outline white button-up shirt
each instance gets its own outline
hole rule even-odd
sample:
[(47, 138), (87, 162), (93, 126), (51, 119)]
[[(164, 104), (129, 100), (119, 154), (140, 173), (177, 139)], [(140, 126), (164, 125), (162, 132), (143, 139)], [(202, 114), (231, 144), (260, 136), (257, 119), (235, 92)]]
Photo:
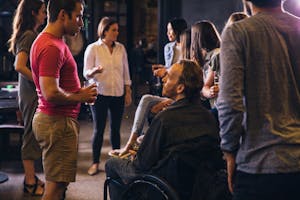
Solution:
[(87, 71), (95, 67), (102, 66), (103, 68), (102, 73), (98, 73), (94, 75), (93, 79), (98, 82), (98, 93), (102, 95), (109, 96), (122, 96), (124, 93), (124, 85), (131, 85), (131, 82), (129, 72), (127, 55), (125, 47), (119, 42), (115, 42), (115, 46), (113, 47), (113, 51), (111, 54), (108, 47), (100, 38), (99, 40), (91, 44), (86, 48), (84, 56), (84, 68), (83, 73), (84, 77), (88, 79), (86, 75)]

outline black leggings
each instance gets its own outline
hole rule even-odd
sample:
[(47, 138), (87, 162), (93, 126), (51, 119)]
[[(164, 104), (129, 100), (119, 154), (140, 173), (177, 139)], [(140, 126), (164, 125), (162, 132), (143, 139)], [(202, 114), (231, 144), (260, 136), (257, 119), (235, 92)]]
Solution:
[(103, 136), (106, 124), (107, 115), (109, 112), (110, 127), (111, 131), (110, 132), (110, 141), (112, 145), (112, 149), (120, 149), (120, 128), (123, 114), (124, 110), (124, 96), (117, 97), (98, 95), (97, 99), (95, 103), (91, 108), (94, 126), (94, 130), (92, 142), (93, 156), (93, 163), (99, 163), (101, 151), (103, 140)]

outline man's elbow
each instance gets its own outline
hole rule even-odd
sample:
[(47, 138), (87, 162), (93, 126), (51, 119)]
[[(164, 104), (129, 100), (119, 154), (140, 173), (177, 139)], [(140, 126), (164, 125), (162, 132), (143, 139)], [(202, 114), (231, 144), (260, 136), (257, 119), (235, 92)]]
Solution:
[(56, 92), (52, 91), (46, 91), (48, 92), (43, 92), (43, 96), (46, 101), (51, 102), (55, 102), (56, 100), (56, 96), (57, 98)]
[(21, 65), (15, 65), (15, 67), (14, 67), (16, 72), (20, 73), (22, 69), (23, 68), (19, 66)]

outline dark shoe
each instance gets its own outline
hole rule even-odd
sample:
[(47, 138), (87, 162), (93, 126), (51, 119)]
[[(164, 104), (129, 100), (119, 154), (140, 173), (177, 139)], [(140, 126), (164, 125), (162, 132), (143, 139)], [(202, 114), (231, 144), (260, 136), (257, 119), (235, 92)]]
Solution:
[[(37, 176), (35, 176), (35, 184), (26, 184), (25, 181), (25, 178), (24, 181), (23, 185), (24, 187), (23, 189), (24, 193), (27, 193), (33, 196), (42, 196), (44, 192), (45, 188), (44, 190), (44, 184), (43, 182), (39, 180)], [(43, 189), (41, 194), (36, 192), (39, 187)]]

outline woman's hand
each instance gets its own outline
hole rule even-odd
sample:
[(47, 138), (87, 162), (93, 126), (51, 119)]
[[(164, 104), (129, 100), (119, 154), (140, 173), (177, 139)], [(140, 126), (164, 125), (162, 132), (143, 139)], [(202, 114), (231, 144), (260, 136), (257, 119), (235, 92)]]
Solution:
[(213, 85), (215, 86), (210, 87), (210, 98), (214, 98), (218, 96), (219, 89), (218, 85)]
[(132, 99), (131, 90), (129, 85), (125, 85), (125, 105), (126, 107), (130, 105), (131, 105), (132, 101)]
[(138, 145), (140, 145), (142, 142), (144, 138), (144, 135), (142, 135), (138, 137), (137, 140), (136, 140)]
[(128, 144), (126, 144), (126, 146), (124, 148), (111, 150), (110, 153), (111, 154), (115, 155), (119, 157), (121, 157), (126, 154), (129, 153), (129, 150), (132, 150), (132, 145)]
[(129, 151), (129, 149), (123, 148), (121, 149), (115, 149), (110, 152), (110, 154), (112, 154), (116, 156), (120, 157), (128, 153)]
[(104, 72), (103, 71), (103, 67), (101, 66), (97, 66), (99, 67), (95, 67), (87, 71), (86, 76), (90, 78), (92, 78), (95, 74), (100, 73)]

